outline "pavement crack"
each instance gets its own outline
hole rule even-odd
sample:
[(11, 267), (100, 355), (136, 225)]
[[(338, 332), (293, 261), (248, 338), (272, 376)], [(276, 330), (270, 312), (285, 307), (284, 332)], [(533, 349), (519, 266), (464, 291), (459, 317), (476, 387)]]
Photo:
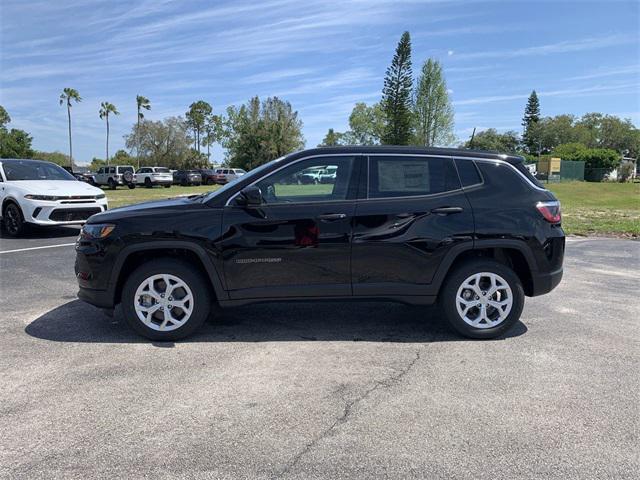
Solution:
[(290, 472), (308, 452), (312, 450), (317, 444), (332, 433), (338, 427), (347, 422), (355, 407), (381, 388), (390, 388), (399, 383), (412, 369), (421, 357), (419, 349), (415, 354), (414, 358), (402, 368), (398, 370), (392, 375), (382, 380), (376, 380), (372, 386), (366, 390), (360, 395), (346, 403), (340, 416), (335, 419), (333, 423), (314, 438), (297, 454), (293, 458), (274, 478), (279, 478)]

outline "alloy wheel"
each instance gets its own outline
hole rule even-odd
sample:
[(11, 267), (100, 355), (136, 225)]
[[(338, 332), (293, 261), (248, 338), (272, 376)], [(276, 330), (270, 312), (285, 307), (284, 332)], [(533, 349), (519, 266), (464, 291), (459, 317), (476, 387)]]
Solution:
[(481, 329), (493, 328), (500, 324), (508, 317), (513, 305), (513, 293), (508, 283), (500, 276), (491, 272), (480, 272), (472, 275), (465, 279), (457, 290), (456, 299), (456, 307), (461, 319), (470, 326)]
[(5, 228), (7, 229), (8, 233), (14, 235), (18, 233), (19, 229), (20, 219), (20, 215), (15, 206), (9, 205), (5, 211)]
[(154, 330), (164, 332), (175, 330), (184, 325), (191, 317), (194, 307), (194, 301), (192, 292), (188, 285), (179, 277), (169, 274), (157, 274), (149, 277), (140, 284), (134, 296), (134, 306), (138, 319), (148, 327)]

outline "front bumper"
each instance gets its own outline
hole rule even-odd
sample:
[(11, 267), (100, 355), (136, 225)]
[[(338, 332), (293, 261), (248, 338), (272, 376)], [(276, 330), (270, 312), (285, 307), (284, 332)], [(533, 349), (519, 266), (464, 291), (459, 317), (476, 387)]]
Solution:
[(106, 211), (108, 207), (106, 198), (87, 202), (55, 201), (32, 201), (21, 203), (21, 208), (26, 222), (32, 224), (44, 226), (75, 225), (86, 223), (87, 219), (94, 214)]

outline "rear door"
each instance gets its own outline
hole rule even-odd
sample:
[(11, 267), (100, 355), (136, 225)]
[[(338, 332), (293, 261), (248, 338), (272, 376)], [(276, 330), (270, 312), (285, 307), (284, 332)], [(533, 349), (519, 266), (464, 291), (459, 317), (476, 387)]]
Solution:
[(427, 286), (432, 282), (435, 273), (445, 255), (456, 245), (473, 242), (474, 221), (470, 205), (460, 185), (452, 158), (409, 155), (371, 155), (368, 160), (368, 181), (366, 198), (359, 200), (354, 219), (352, 255), (353, 295), (399, 295), (404, 296), (429, 294)]
[[(256, 183), (262, 192), (263, 204), (258, 207), (239, 206), (231, 199), (223, 214), (223, 240), (221, 245), (226, 284), (231, 299), (254, 298), (343, 296), (351, 296), (350, 246), (352, 218), (355, 212), (357, 181), (362, 157), (358, 154), (314, 157), (297, 161), (267, 176)], [(328, 164), (336, 167), (336, 178), (333, 183), (321, 184), (299, 182), (300, 173), (309, 168), (323, 168)]]

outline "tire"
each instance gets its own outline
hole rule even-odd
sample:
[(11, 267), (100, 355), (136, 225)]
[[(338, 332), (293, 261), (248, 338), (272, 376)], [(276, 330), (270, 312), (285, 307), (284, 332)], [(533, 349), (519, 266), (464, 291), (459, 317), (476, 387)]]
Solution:
[(6, 232), (9, 236), (18, 237), (27, 230), (27, 226), (24, 221), (24, 217), (19, 206), (12, 202), (8, 202), (4, 208), (3, 213), (3, 225)]
[[(208, 281), (193, 266), (183, 261), (167, 258), (162, 258), (144, 263), (133, 272), (126, 281), (122, 293), (122, 311), (127, 322), (135, 332), (151, 340), (172, 341), (187, 337), (192, 334), (202, 325), (209, 315), (212, 298)], [(159, 330), (160, 326), (164, 319), (164, 312), (153, 313), (148, 324), (143, 321), (136, 310), (136, 294), (145, 291), (143, 287), (154, 275), (168, 275), (171, 283), (177, 281), (174, 285), (184, 284), (191, 293), (191, 313), (183, 324), (180, 324), (181, 319), (173, 325), (171, 321), (166, 321), (166, 327), (171, 329), (166, 331)], [(166, 284), (159, 280), (154, 281), (156, 290), (160, 294)], [(170, 311), (178, 317), (187, 313), (174, 306)], [(179, 291), (183, 299), (188, 291), (180, 287), (175, 286), (175, 291)], [(147, 296), (148, 301), (154, 306), (159, 302)], [(141, 317), (149, 318), (148, 313), (140, 312)], [(170, 297), (162, 297), (167, 299), (167, 305)], [(161, 303), (163, 299), (157, 298)], [(138, 299), (143, 297), (138, 294)], [(148, 325), (154, 324), (155, 328)]]
[(136, 187), (137, 186), (133, 183), (130, 183), (127, 185), (129, 189), (135, 189)]
[(144, 186), (147, 188), (152, 188), (153, 186), (151, 181), (149, 177), (146, 177), (144, 181)]
[(109, 188), (112, 190), (116, 190), (117, 186), (117, 185), (113, 178), (109, 178), (107, 183), (108, 183)]
[[(524, 304), (524, 292), (520, 279), (509, 267), (490, 259), (479, 259), (470, 261), (460, 266), (449, 274), (441, 291), (439, 300), (443, 311), (450, 326), (463, 336), (476, 339), (489, 339), (498, 337), (506, 333), (519, 320)], [(491, 297), (491, 286), (490, 282), (492, 275), (499, 288)], [(480, 274), (480, 285), (473, 277)], [(461, 315), (466, 311), (465, 319)], [(459, 290), (461, 294), (460, 301), (458, 296)], [(475, 306), (466, 309), (470, 304)], [(478, 322), (475, 326), (471, 323)], [(493, 302), (492, 306), (487, 302)]]
[(180, 184), (181, 186), (186, 187), (184, 186), (189, 186), (189, 184), (186, 180), (182, 180)]
[(165, 183), (164, 188), (170, 188), (171, 186), (171, 184), (166, 184)]
[(206, 185), (213, 185), (215, 183), (213, 179), (209, 178), (205, 181)]

